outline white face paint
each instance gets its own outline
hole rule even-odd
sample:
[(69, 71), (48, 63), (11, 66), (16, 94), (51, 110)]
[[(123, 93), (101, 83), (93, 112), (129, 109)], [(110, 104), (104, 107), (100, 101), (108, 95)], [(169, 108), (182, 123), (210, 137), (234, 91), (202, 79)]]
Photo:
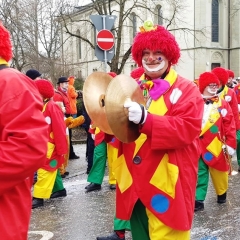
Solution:
[(145, 71), (145, 74), (152, 79), (156, 79), (161, 77), (165, 72), (167, 69), (169, 64), (168, 60), (163, 54), (160, 50), (154, 50), (154, 51), (147, 49), (145, 49), (142, 54), (142, 65)]
[(208, 86), (207, 89), (206, 89), (208, 93), (215, 95), (217, 92), (218, 88), (212, 88)]
[(62, 90), (66, 92), (68, 89), (68, 82), (62, 82), (64, 83), (60, 83), (60, 88), (61, 86)]
[(159, 65), (153, 68), (148, 67), (148, 66), (143, 59), (142, 62), (143, 68), (144, 68), (149, 72), (156, 72), (164, 68), (165, 64), (165, 62), (163, 59), (162, 61)]

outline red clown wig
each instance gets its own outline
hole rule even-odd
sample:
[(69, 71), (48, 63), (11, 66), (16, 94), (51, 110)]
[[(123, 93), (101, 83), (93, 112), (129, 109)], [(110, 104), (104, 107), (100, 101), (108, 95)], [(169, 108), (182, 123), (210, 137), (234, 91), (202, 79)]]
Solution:
[(1, 58), (8, 62), (9, 61), (12, 59), (12, 46), (10, 38), (10, 34), (8, 30), (3, 26), (1, 22), (0, 23), (0, 58)]
[(234, 72), (232, 70), (228, 70), (227, 68), (227, 70), (229, 77), (234, 78)]
[(132, 47), (132, 56), (134, 60), (138, 65), (140, 68), (142, 65), (142, 56), (143, 50), (148, 49), (152, 51), (160, 50), (167, 59), (168, 60), (170, 64), (175, 64), (177, 63), (179, 58), (180, 58), (180, 49), (177, 42), (176, 41), (174, 36), (167, 30), (162, 26), (158, 25), (147, 30), (143, 27), (141, 28), (141, 32), (138, 33), (134, 39), (134, 41)]
[(225, 69), (221, 67), (217, 67), (212, 70), (212, 71), (218, 78), (220, 82), (223, 86), (227, 84), (229, 76), (228, 75), (227, 69), (226, 71)]
[(53, 97), (54, 93), (54, 89), (52, 83), (50, 81), (43, 79), (39, 79), (34, 81), (40, 93), (44, 99), (48, 99)]
[(220, 82), (218, 78), (214, 73), (210, 72), (206, 72), (202, 73), (199, 77), (198, 84), (200, 92), (203, 93), (204, 89), (210, 84), (212, 83), (216, 83), (219, 87), (220, 83)]

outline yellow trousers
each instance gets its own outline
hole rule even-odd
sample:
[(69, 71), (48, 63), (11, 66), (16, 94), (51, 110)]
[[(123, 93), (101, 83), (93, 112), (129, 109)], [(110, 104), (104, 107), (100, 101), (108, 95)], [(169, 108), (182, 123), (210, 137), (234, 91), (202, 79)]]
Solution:
[(54, 171), (47, 171), (43, 169), (40, 168), (37, 172), (37, 181), (34, 186), (33, 191), (33, 197), (37, 198), (48, 199), (50, 198), (55, 181), (57, 173), (57, 169)]
[(107, 144), (107, 157), (108, 161), (109, 177), (109, 184), (116, 184), (116, 180), (113, 170), (112, 165), (113, 167), (113, 160), (114, 162), (117, 158), (118, 150), (116, 148), (109, 144)]
[[(184, 231), (182, 231), (176, 230), (167, 226), (162, 222), (152, 213), (144, 206), (140, 200), (138, 200), (135, 205), (132, 214), (130, 221), (131, 228), (132, 234), (132, 239), (135, 240), (190, 240), (190, 230)], [(174, 222), (174, 217), (173, 220)]]
[(146, 208), (146, 212), (149, 220), (149, 235), (151, 240), (190, 240), (190, 230), (188, 231), (181, 231), (173, 229), (169, 227), (164, 224), (149, 211)]

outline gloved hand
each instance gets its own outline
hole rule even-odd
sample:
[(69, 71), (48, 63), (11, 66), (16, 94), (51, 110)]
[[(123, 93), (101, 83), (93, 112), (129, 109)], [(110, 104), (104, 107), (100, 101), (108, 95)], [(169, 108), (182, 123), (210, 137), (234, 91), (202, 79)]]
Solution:
[(147, 116), (147, 111), (144, 106), (139, 104), (136, 102), (130, 101), (132, 100), (128, 98), (125, 102), (124, 105), (125, 108), (128, 108), (129, 116), (129, 121), (131, 121), (135, 123), (136, 124), (141, 124), (145, 123)]
[(74, 119), (72, 118), (74, 117), (69, 117), (64, 120), (66, 125), (66, 127), (67, 127), (72, 124)]
[[(222, 147), (225, 152), (227, 149), (228, 154), (231, 156), (235, 154), (235, 149), (234, 149), (231, 147), (227, 145), (223, 145)], [(225, 149), (226, 149), (226, 150), (225, 151)]]
[(226, 145), (229, 155), (231, 155), (231, 156), (235, 154), (235, 149), (234, 149), (231, 147), (227, 145)]
[(73, 120), (69, 126), (68, 127), (69, 129), (74, 128), (83, 124), (85, 120), (84, 116), (82, 115), (78, 117), (73, 119)]

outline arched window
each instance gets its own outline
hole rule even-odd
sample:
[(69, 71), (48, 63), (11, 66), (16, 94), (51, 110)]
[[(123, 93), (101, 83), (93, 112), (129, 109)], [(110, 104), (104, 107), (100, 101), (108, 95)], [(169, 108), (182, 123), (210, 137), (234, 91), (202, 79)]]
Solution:
[(219, 1), (217, 0), (212, 0), (212, 42), (219, 42)]
[[(78, 59), (81, 59), (82, 57), (82, 52), (81, 39), (80, 38), (76, 38), (77, 44), (76, 43), (77, 49), (76, 50)], [(75, 35), (80, 36), (80, 32), (81, 31), (77, 30), (77, 34)]]
[(130, 17), (131, 21), (131, 25), (130, 36), (131, 39), (130, 40), (131, 43), (132, 41), (135, 36), (137, 32), (137, 18), (135, 13), (132, 13)]

